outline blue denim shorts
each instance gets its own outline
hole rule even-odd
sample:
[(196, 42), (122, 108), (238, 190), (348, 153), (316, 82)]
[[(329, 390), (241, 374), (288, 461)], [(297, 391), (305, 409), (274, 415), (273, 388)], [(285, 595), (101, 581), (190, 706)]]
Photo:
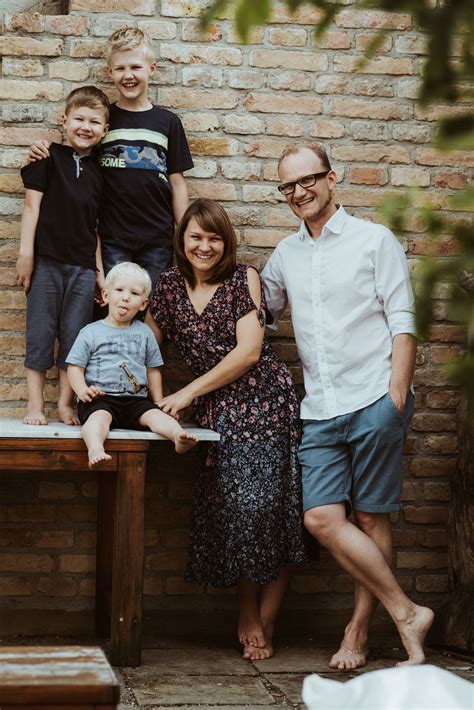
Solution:
[(80, 329), (92, 321), (96, 275), (95, 270), (81, 266), (68, 264), (43, 256), (37, 256), (30, 289), (27, 296), (27, 314), (25, 367), (39, 371), (45, 371), (54, 366), (54, 354), (56, 338), (59, 342), (57, 364), (60, 369), (67, 370), (66, 360)]
[(403, 416), (397, 409), (388, 393), (365, 408), (327, 420), (304, 420), (302, 440), (299, 451), (299, 459), (302, 467), (303, 507), (305, 511), (315, 507), (343, 502), (362, 512), (386, 513), (399, 511), (401, 507), (402, 485), (402, 455), (408, 427), (414, 409), (414, 395), (409, 392)]
[(138, 241), (131, 241), (123, 239), (103, 237), (101, 241), (101, 245), (104, 271), (106, 275), (110, 269), (117, 264), (126, 261), (131, 261), (136, 263), (147, 271), (151, 279), (153, 289), (160, 274), (171, 265), (173, 257), (173, 248), (171, 240), (159, 242), (155, 244), (146, 243)]

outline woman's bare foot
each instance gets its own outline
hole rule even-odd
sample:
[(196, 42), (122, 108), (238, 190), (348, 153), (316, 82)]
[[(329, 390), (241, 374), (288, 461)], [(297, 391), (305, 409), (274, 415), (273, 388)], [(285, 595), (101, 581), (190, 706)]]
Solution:
[(265, 645), (265, 641), (264, 632), (259, 617), (241, 610), (238, 629), (238, 638), (240, 642), (244, 647), (243, 657), (245, 658), (250, 657), (245, 654), (251, 652), (247, 649), (263, 648)]
[(173, 438), (176, 452), (181, 454), (184, 453), (194, 446), (199, 443), (198, 437), (187, 432), (183, 430)]
[(434, 612), (427, 607), (422, 607), (416, 605), (412, 616), (407, 621), (397, 623), (397, 627), (400, 634), (403, 645), (408, 655), (408, 659), (403, 662), (397, 663), (397, 666), (414, 665), (424, 664), (425, 656), (423, 648), (423, 642), (434, 620)]
[(48, 421), (43, 411), (37, 410), (29, 409), (23, 419), (23, 424), (34, 425), (47, 425)]
[(330, 668), (341, 670), (353, 670), (365, 666), (366, 664), (369, 651), (367, 646), (350, 648), (343, 640), (340, 646), (339, 650), (333, 655), (329, 664)]
[(266, 643), (264, 647), (260, 648), (253, 646), (244, 646), (243, 657), (248, 660), (265, 660), (273, 656), (273, 647), (271, 643)]
[(80, 423), (79, 419), (76, 412), (72, 406), (68, 405), (58, 405), (58, 414), (59, 420), (68, 425), (79, 425)]
[(89, 467), (91, 470), (98, 465), (106, 461), (111, 460), (112, 457), (106, 453), (104, 449), (99, 449), (95, 450), (92, 450), (88, 452), (89, 463)]

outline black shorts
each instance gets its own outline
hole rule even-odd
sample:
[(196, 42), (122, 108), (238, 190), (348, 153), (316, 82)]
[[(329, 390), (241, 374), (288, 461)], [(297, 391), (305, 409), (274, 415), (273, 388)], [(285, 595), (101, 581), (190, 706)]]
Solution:
[(111, 428), (138, 429), (148, 429), (139, 425), (138, 421), (143, 414), (150, 410), (159, 408), (148, 397), (136, 396), (132, 395), (124, 396), (103, 395), (94, 399), (92, 402), (85, 402), (79, 401), (78, 406), (78, 414), (81, 424), (84, 424), (93, 412), (103, 410), (109, 412), (112, 417)]

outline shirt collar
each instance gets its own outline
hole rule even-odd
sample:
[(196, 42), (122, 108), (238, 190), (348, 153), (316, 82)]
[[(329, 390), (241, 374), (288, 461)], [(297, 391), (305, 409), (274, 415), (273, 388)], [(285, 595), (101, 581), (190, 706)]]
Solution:
[[(337, 205), (337, 210), (326, 223), (323, 228), (323, 232), (335, 234), (340, 234), (342, 231), (348, 215), (342, 205)], [(299, 239), (303, 241), (307, 239), (312, 240), (304, 221), (302, 221), (298, 232)]]

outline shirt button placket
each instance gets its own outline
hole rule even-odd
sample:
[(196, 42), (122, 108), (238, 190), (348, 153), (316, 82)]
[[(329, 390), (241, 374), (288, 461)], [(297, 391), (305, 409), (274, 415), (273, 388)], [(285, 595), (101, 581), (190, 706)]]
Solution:
[(334, 417), (337, 413), (337, 406), (335, 394), (330, 375), (327, 359), (327, 355), (325, 345), (325, 335), (324, 330), (322, 286), (321, 280), (324, 246), (326, 237), (322, 235), (315, 243), (315, 248), (313, 251), (313, 265), (312, 280), (313, 302), (313, 325), (317, 356), (319, 367), (319, 373), (325, 401), (325, 408), (330, 418)]

